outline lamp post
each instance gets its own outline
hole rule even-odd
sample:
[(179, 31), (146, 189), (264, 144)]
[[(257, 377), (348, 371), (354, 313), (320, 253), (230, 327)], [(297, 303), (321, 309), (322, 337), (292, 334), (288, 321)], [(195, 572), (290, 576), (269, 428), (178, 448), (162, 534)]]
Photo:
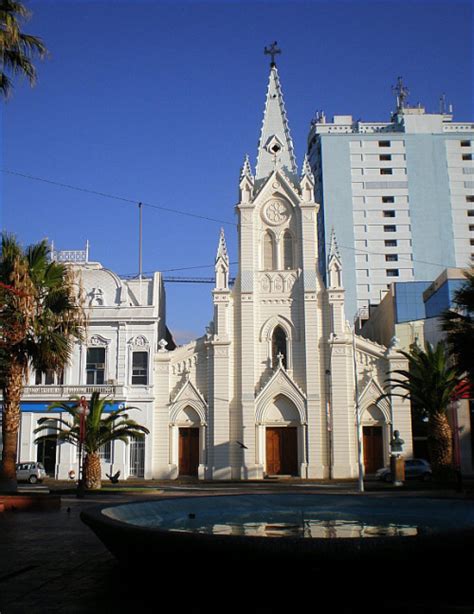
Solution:
[(353, 323), (353, 334), (352, 338), (353, 344), (353, 360), (354, 380), (355, 400), (356, 422), (358, 453), (358, 480), (359, 492), (364, 492), (364, 469), (362, 451), (362, 432), (360, 416), (359, 395), (356, 352), (356, 327), (357, 313)]
[(84, 479), (83, 456), (83, 447), (86, 431), (86, 420), (90, 412), (86, 398), (83, 395), (80, 399), (77, 411), (79, 415), (79, 478), (76, 496), (79, 498), (84, 498)]

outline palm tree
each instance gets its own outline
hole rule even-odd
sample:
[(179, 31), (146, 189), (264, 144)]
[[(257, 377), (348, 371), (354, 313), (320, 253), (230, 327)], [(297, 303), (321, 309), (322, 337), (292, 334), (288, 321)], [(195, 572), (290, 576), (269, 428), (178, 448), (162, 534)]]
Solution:
[(11, 92), (12, 86), (11, 76), (19, 74), (26, 76), (32, 87), (36, 82), (36, 71), (31, 58), (36, 55), (43, 59), (47, 52), (45, 45), (38, 37), (22, 33), (20, 29), (19, 20), (24, 20), (30, 18), (30, 13), (22, 3), (15, 0), (0, 0), (0, 92), (6, 99)]
[(453, 303), (454, 309), (446, 310), (442, 316), (442, 326), (447, 335), (448, 346), (460, 370), (468, 375), (472, 387), (474, 387), (474, 267), (464, 273), (466, 280), (463, 284), (454, 294)]
[[(89, 413), (86, 419), (83, 445), (85, 450), (84, 473), (85, 488), (90, 489), (101, 489), (101, 475), (100, 448), (111, 442), (118, 440), (128, 443), (130, 437), (136, 437), (140, 438), (149, 433), (148, 429), (129, 418), (128, 413), (134, 407), (124, 407), (106, 413), (107, 407), (114, 404), (114, 400), (109, 400), (105, 397), (101, 399), (99, 392), (93, 392), (89, 405)], [(49, 410), (58, 409), (62, 412), (66, 412), (72, 420), (49, 418), (41, 418), (38, 422), (39, 426), (35, 430), (35, 434), (47, 430), (48, 434), (38, 437), (35, 442), (50, 440), (70, 443), (79, 447), (80, 439), (80, 397), (73, 397), (73, 403), (58, 402), (50, 405)]]
[(0, 266), (0, 281), (3, 285), (0, 303), (0, 389), (3, 395), (3, 408), (2, 431), (3, 438), (2, 465), (0, 473), (0, 490), (16, 490), (16, 469), (17, 443), (20, 420), (20, 401), (27, 372), (29, 368), (43, 372), (50, 370), (60, 373), (70, 360), (74, 340), (83, 340), (85, 320), (81, 293), (76, 283), (73, 271), (64, 264), (49, 261), (49, 248), (45, 240), (24, 250), (13, 236), (3, 233), (1, 241)]
[(448, 409), (451, 403), (456, 397), (456, 392), (462, 378), (458, 368), (452, 365), (444, 343), (440, 341), (435, 348), (427, 342), (424, 350), (416, 344), (411, 345), (409, 352), (399, 351), (408, 361), (408, 370), (396, 370), (392, 373), (397, 377), (391, 377), (384, 382), (389, 386), (390, 392), (383, 396), (398, 396), (410, 400), (414, 411), (419, 411), (424, 419), (428, 420), (428, 446), (434, 475), (440, 478), (451, 475), (453, 467), (453, 454), (452, 431), (447, 416)]

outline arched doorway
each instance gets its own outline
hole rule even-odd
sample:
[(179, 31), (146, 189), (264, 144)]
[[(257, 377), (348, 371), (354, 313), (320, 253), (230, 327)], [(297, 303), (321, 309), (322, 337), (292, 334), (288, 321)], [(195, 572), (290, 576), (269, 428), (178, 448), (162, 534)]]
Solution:
[(387, 425), (382, 411), (375, 405), (370, 405), (364, 412), (362, 416), (363, 448), (364, 468), (365, 474), (372, 474), (384, 466), (385, 462), (386, 436)]
[(269, 406), (265, 413), (265, 467), (267, 475), (290, 475), (294, 476), (299, 474), (299, 450), (302, 446), (301, 437), (301, 430), (299, 426), (299, 413), (292, 401), (283, 395), (278, 395)]
[(178, 476), (189, 476), (198, 477), (201, 453), (200, 432), (200, 419), (198, 414), (191, 406), (186, 406), (179, 414), (176, 423), (178, 430)]

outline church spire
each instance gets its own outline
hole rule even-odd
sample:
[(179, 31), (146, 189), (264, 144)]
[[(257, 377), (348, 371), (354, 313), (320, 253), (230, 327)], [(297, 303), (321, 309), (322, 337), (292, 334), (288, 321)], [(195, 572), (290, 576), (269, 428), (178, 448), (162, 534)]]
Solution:
[(221, 228), (218, 246), (215, 263), (215, 269), (216, 289), (228, 289), (229, 275), (229, 258), (227, 250), (224, 232), (224, 228)]
[(243, 167), (242, 165), (240, 176), (240, 180), (241, 180), (245, 177), (247, 177), (252, 183), (253, 181), (253, 176), (248, 154), (245, 157)]
[(330, 241), (328, 260), (328, 288), (342, 288), (342, 262), (336, 238), (334, 227), (332, 227)]
[(283, 97), (276, 65), (274, 59), (275, 54), (279, 52), (276, 48), (275, 42), (270, 50), (265, 48), (267, 54), (272, 55), (272, 61), (270, 65), (270, 74), (261, 133), (258, 147), (257, 164), (255, 178), (257, 180), (267, 178), (275, 168), (280, 168), (291, 178), (296, 179), (297, 169), (292, 140), (290, 134)]

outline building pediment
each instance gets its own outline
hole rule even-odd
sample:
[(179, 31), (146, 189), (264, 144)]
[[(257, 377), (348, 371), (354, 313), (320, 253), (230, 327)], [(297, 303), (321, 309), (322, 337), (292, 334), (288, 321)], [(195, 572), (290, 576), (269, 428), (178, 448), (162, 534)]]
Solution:
[(258, 192), (253, 201), (253, 205), (256, 206), (263, 203), (270, 198), (282, 198), (289, 201), (293, 206), (297, 206), (301, 200), (298, 189), (281, 170), (275, 170), (261, 183)]
[(181, 412), (186, 410), (189, 407), (195, 411), (199, 418), (199, 420), (202, 425), (206, 424), (206, 416), (208, 407), (203, 395), (193, 383), (188, 378), (170, 404), (170, 420), (171, 424), (175, 424), (179, 419)]
[(304, 393), (298, 385), (294, 381), (287, 371), (280, 365), (274, 373), (256, 396), (256, 423), (261, 425), (264, 421), (264, 416), (267, 408), (279, 395), (287, 397), (293, 402), (298, 411), (301, 424), (306, 424), (306, 397)]
[(390, 404), (387, 398), (380, 398), (384, 395), (384, 391), (377, 381), (371, 378), (360, 395), (359, 398), (359, 405), (361, 414), (374, 404), (381, 411), (387, 423), (391, 422)]

